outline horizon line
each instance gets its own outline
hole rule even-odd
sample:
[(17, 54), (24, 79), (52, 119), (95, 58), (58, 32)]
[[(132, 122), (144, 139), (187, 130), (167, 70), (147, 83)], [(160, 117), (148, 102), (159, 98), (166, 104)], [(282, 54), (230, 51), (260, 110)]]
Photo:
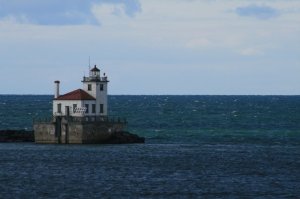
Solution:
[[(300, 96), (300, 94), (108, 94), (108, 96)], [(0, 93), (0, 96), (6, 95), (13, 96), (13, 95), (16, 96), (32, 95), (43, 96), (49, 96), (53, 95), (54, 97), (54, 94), (4, 94)]]

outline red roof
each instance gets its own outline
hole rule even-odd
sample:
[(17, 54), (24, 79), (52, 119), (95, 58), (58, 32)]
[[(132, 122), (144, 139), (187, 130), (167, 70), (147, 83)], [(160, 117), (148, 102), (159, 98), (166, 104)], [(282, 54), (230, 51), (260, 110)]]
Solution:
[(62, 95), (55, 99), (56, 100), (94, 100), (96, 99), (85, 91), (81, 89), (76, 89), (78, 90), (75, 90), (66, 94)]

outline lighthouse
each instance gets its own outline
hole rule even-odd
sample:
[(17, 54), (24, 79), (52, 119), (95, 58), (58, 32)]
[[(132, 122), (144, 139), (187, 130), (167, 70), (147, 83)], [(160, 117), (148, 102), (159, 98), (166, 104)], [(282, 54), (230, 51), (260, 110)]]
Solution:
[(47, 119), (42, 119), (34, 122), (35, 143), (64, 143), (66, 144), (71, 143), (75, 144), (94, 143), (102, 143), (109, 139), (118, 132), (121, 132), (127, 124), (126, 119), (118, 117), (108, 117), (108, 102), (107, 98), (108, 92), (108, 78), (105, 74), (101, 75), (100, 69), (95, 65), (89, 72), (89, 76), (84, 76), (82, 80), (83, 87), (64, 94), (60, 94), (60, 81), (56, 80), (54, 83), (54, 92), (52, 117)]
[(127, 124), (126, 118), (124, 118), (108, 115), (108, 78), (105, 74), (101, 75), (100, 69), (95, 65), (89, 72), (89, 76), (84, 76), (82, 80), (83, 85), (82, 89), (77, 89), (62, 95), (60, 93), (60, 81), (56, 80), (54, 83), (54, 88), (53, 109), (52, 116), (48, 118), (41, 118), (34, 120), (33, 124), (35, 143), (46, 144), (88, 144), (111, 143), (144, 143), (144, 138), (138, 136), (124, 131)]
[(59, 95), (59, 87), (60, 81), (55, 81), (55, 93), (53, 101), (53, 116), (72, 116), (76, 117), (93, 116), (107, 116), (108, 112), (107, 113), (108, 107), (107, 97), (108, 91), (108, 78), (104, 73), (101, 77), (100, 68), (99, 70), (96, 65), (89, 71), (89, 76), (84, 76), (82, 81), (83, 85), (83, 89), (78, 89), (67, 93), (63, 95)]

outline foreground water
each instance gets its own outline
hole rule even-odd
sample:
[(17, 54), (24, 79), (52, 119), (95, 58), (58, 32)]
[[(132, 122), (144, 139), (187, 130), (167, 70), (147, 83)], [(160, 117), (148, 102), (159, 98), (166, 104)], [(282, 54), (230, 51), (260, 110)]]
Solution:
[[(109, 101), (111, 107), (109, 111), (111, 115), (119, 115), (127, 117), (129, 123), (128, 130), (146, 137), (146, 144), (128, 145), (42, 145), (18, 143), (10, 144), (0, 144), (0, 198), (202, 198), (300, 198), (300, 96), (110, 96)], [(30, 129), (32, 117), (47, 116), (51, 114), (51, 96), (0, 96), (0, 129), (12, 128), (16, 129), (25, 128)]]

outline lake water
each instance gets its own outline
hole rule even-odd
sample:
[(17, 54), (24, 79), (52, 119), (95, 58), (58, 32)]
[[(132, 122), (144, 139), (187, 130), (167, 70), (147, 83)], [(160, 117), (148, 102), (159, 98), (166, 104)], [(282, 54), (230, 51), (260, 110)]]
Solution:
[[(0, 198), (300, 198), (300, 96), (109, 96), (110, 114), (126, 117), (129, 123), (127, 131), (146, 137), (146, 144), (116, 145), (39, 145), (32, 143), (0, 143)], [(0, 95), (0, 129), (32, 129), (32, 118), (50, 116), (52, 107), (51, 96), (28, 96)]]

